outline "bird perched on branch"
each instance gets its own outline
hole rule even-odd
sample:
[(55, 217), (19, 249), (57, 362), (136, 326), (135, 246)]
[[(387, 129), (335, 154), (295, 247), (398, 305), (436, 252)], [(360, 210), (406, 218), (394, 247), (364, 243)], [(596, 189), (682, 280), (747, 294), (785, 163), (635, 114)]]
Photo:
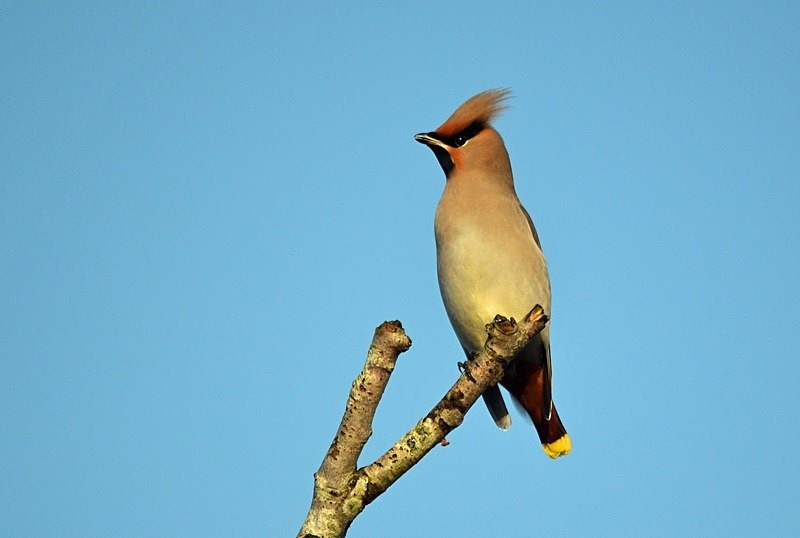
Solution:
[[(487, 337), (485, 325), (493, 320), (497, 314), (521, 319), (538, 303), (550, 317), (551, 296), (548, 272), (538, 236), (531, 219), (516, 195), (509, 156), (501, 136), (492, 126), (492, 120), (505, 109), (505, 100), (511, 95), (507, 89), (494, 89), (477, 94), (465, 102), (436, 130), (415, 135), (415, 139), (431, 148), (446, 176), (446, 184), (435, 215), (435, 232), (439, 287), (450, 322), (468, 358), (482, 350)], [(570, 453), (571, 443), (553, 403), (549, 324), (517, 356), (508, 366), (501, 383), (531, 418), (547, 456), (554, 458)], [(492, 386), (482, 396), (497, 426), (507, 430), (512, 424), (499, 386)]]

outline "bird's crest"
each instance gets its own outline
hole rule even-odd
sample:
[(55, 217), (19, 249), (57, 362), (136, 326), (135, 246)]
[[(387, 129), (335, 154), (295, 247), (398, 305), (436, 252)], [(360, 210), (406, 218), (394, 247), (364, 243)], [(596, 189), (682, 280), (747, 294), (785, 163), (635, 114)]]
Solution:
[(504, 102), (512, 95), (509, 89), (492, 89), (480, 93), (470, 98), (460, 106), (453, 113), (435, 132), (444, 137), (453, 136), (473, 124), (489, 125), (494, 118), (508, 107)]

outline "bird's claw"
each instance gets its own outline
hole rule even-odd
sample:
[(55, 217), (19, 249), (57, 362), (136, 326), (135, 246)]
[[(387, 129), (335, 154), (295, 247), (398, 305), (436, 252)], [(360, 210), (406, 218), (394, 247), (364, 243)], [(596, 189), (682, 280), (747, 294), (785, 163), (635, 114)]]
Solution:
[(470, 368), (469, 364), (469, 360), (465, 362), (458, 362), (457, 364), (460, 372), (465, 374), (468, 379), (475, 384), (476, 381), (474, 377), (471, 373), (469, 369)]

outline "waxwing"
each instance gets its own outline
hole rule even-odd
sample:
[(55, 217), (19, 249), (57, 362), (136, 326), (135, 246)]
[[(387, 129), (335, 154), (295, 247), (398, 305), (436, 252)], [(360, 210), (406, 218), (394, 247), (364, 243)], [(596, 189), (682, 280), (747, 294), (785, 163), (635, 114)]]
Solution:
[[(511, 95), (507, 89), (495, 89), (479, 93), (465, 102), (436, 130), (415, 135), (415, 139), (431, 148), (445, 174), (446, 183), (434, 217), (439, 287), (448, 317), (459, 341), (468, 358), (482, 350), (487, 337), (486, 325), (499, 314), (509, 318), (521, 319), (538, 303), (550, 317), (551, 295), (547, 266), (533, 222), (516, 195), (509, 156), (501, 136), (492, 126), (492, 121), (505, 107), (505, 100)], [(571, 442), (552, 401), (552, 373), (548, 324), (517, 356), (508, 366), (501, 384), (531, 418), (547, 456), (554, 458), (570, 453)], [(511, 421), (500, 388), (494, 385), (484, 393), (483, 398), (496, 424), (503, 429), (510, 428)]]

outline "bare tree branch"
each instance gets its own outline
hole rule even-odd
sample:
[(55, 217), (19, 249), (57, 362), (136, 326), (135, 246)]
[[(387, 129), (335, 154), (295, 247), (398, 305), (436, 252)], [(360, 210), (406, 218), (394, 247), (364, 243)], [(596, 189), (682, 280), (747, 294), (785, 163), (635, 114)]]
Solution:
[(298, 536), (304, 538), (331, 538), (344, 536), (353, 520), (363, 509), (396, 481), (436, 445), (443, 442), (447, 434), (462, 423), (466, 413), (485, 390), (500, 381), (506, 367), (524, 345), (545, 327), (548, 319), (538, 304), (520, 323), (498, 316), (487, 327), (489, 337), (482, 352), (467, 362), (464, 372), (439, 403), (390, 449), (373, 463), (358, 469), (357, 460), (372, 432), (372, 420), (399, 355), (410, 347), (411, 342), (398, 321), (384, 323), (377, 328), (362, 371), (353, 383), (339, 429), (315, 477), (314, 493), (310, 509)]

